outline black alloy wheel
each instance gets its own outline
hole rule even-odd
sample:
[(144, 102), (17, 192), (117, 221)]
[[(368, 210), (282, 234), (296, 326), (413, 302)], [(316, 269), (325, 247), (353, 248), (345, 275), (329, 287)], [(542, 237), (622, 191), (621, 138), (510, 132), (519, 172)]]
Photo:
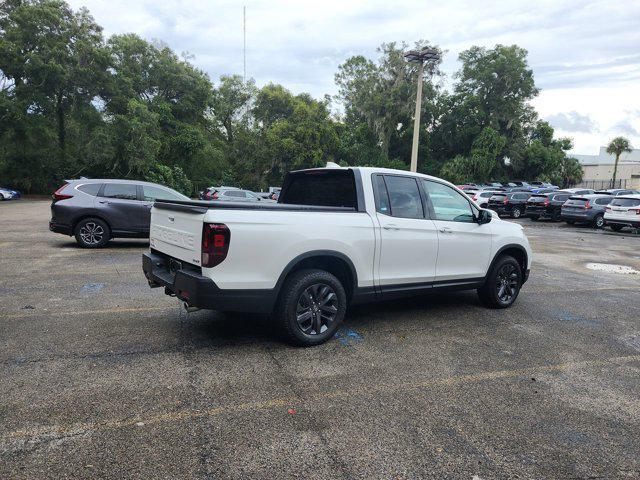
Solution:
[(506, 308), (512, 305), (516, 299), (522, 286), (522, 281), (523, 277), (522, 268), (516, 259), (508, 255), (503, 255), (497, 259), (491, 268), (486, 278), (484, 285), (477, 290), (480, 299), (483, 304), (490, 308)]
[(325, 270), (315, 269), (304, 269), (292, 273), (286, 280), (282, 287), (278, 301), (276, 305), (275, 318), (286, 341), (294, 346), (312, 346), (321, 344), (333, 337), (343, 320), (347, 307), (347, 297), (344, 286), (338, 278)]

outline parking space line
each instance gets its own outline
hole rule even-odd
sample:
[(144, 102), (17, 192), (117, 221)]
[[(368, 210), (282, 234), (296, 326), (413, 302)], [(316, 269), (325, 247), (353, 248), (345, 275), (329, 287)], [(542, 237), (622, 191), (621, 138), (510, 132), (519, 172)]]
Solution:
[(605, 366), (619, 366), (634, 362), (640, 362), (640, 355), (633, 355), (541, 366), (510, 370), (503, 370), (445, 377), (421, 381), (396, 384), (384, 384), (348, 389), (336, 390), (307, 395), (301, 399), (290, 397), (275, 398), (260, 402), (250, 402), (221, 406), (203, 410), (187, 410), (123, 419), (109, 419), (102, 421), (77, 423), (66, 425), (57, 425), (18, 429), (8, 433), (2, 439), (0, 445), (3, 449), (10, 448), (9, 443), (15, 446), (15, 442), (41, 442), (98, 431), (113, 429), (141, 427), (151, 424), (181, 421), (247, 411), (264, 410), (287, 406), (295, 407), (303, 413), (305, 404), (314, 405), (318, 400), (372, 395), (378, 393), (386, 393), (442, 387), (449, 387), (480, 382), (533, 376), (549, 373)]

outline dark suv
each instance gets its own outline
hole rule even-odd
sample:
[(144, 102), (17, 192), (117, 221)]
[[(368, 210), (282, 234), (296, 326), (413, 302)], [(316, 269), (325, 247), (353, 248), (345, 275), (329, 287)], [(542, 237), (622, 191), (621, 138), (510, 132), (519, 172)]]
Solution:
[(614, 200), (614, 196), (607, 194), (590, 194), (592, 195), (572, 196), (561, 206), (561, 219), (570, 224), (579, 223), (588, 223), (597, 228), (603, 228), (605, 224), (604, 217), (605, 208)]
[(503, 216), (508, 215), (514, 218), (520, 218), (525, 211), (527, 199), (530, 197), (530, 193), (517, 191), (515, 192), (496, 193), (490, 197), (487, 206), (487, 208), (497, 212), (499, 216)]
[(188, 200), (187, 197), (167, 187), (142, 181), (81, 179), (68, 181), (53, 194), (51, 208), (52, 217), (49, 226), (50, 231), (75, 237), (80, 246), (90, 248), (104, 247), (112, 238), (122, 237), (135, 238), (145, 238), (149, 236), (150, 212), (153, 202), (157, 199)]
[(537, 220), (541, 218), (548, 218), (554, 221), (561, 221), (561, 206), (575, 193), (562, 191), (555, 192), (546, 194), (533, 194), (527, 201), (525, 215), (533, 220)]

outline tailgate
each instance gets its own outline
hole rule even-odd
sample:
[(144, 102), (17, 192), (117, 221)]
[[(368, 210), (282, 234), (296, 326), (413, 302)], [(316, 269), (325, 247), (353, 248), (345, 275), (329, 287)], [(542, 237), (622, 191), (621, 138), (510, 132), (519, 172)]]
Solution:
[(204, 218), (207, 208), (181, 208), (177, 206), (173, 210), (170, 204), (163, 204), (161, 208), (155, 204), (151, 212), (150, 235), (150, 244), (151, 248), (169, 256), (199, 266), (201, 262), (201, 243)]

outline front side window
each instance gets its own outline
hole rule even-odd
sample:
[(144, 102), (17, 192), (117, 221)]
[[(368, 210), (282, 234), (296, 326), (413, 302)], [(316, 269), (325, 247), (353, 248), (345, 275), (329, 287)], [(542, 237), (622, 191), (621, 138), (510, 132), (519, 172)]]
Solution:
[(151, 186), (143, 185), (143, 195), (145, 201), (154, 201), (158, 199), (163, 200), (180, 200), (183, 198), (173, 193), (160, 188)]
[(388, 195), (390, 213), (393, 217), (424, 219), (424, 214), (423, 207), (418, 185), (415, 179), (409, 177), (395, 176), (385, 176), (384, 181)]
[(452, 188), (434, 181), (427, 180), (423, 180), (423, 184), (435, 213), (435, 220), (463, 222), (469, 223), (474, 222), (473, 210), (468, 200)]
[(103, 192), (102, 197), (118, 199), (137, 200), (137, 189), (136, 185), (130, 184), (105, 184)]

